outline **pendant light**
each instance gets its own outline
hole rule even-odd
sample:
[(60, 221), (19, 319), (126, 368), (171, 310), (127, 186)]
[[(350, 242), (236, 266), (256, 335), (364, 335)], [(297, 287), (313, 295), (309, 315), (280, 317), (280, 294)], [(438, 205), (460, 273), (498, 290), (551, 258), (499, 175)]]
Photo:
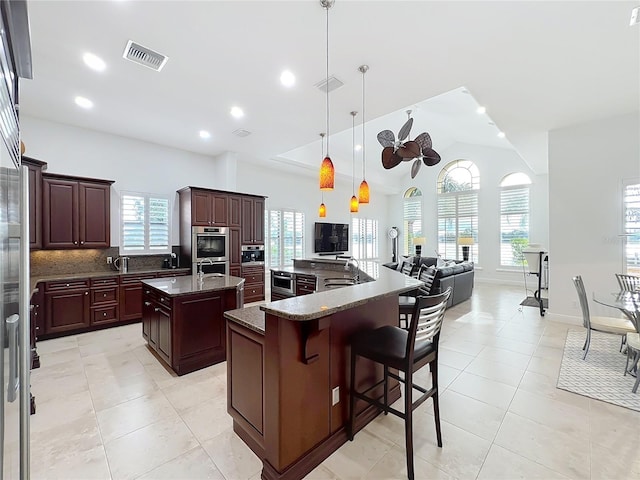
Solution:
[(326, 81), (325, 85), (326, 91), (326, 124), (327, 146), (327, 154), (324, 158), (321, 165), (319, 178), (321, 190), (333, 190), (334, 188), (335, 170), (329, 154), (329, 139), (330, 135), (329, 124), (329, 44), (329, 10), (333, 5), (336, 0), (320, 0), (321, 6), (326, 9)]
[(359, 204), (358, 199), (355, 195), (355, 116), (357, 115), (357, 111), (351, 111), (352, 119), (352, 180), (352, 192), (353, 194), (350, 201), (350, 212), (354, 213), (358, 212), (359, 208)]
[(369, 68), (367, 65), (361, 65), (358, 70), (362, 73), (362, 112), (363, 116), (362, 125), (362, 148), (363, 170), (363, 179), (359, 187), (358, 198), (360, 204), (368, 204), (370, 199), (370, 193), (369, 186), (365, 178), (365, 167), (366, 159), (365, 144), (366, 146), (365, 137), (365, 82), (364, 77)]
[[(324, 192), (322, 190), (321, 192), (321, 203), (319, 207), (318, 212), (319, 217), (323, 218), (326, 217), (326, 205), (325, 207), (323, 196)], [(321, 139), (322, 157), (324, 157), (324, 139), (325, 133), (320, 133)]]

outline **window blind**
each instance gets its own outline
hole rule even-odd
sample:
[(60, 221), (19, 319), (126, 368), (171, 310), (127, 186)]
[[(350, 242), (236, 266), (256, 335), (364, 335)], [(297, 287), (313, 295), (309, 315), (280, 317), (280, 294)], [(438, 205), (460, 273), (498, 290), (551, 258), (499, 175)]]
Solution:
[(624, 254), (625, 271), (629, 274), (640, 275), (640, 183), (631, 183), (624, 186), (623, 200), (625, 245)]
[(379, 258), (379, 234), (378, 221), (374, 219), (358, 218), (352, 218), (352, 256), (362, 260), (374, 260)]
[(170, 253), (171, 249), (170, 240), (171, 236), (170, 227), (170, 202), (168, 197), (160, 195), (123, 192), (121, 196), (121, 231), (120, 254), (157, 254)]
[(500, 256), (501, 266), (517, 266), (522, 265), (525, 260), (521, 250), (529, 244), (529, 217), (530, 213), (529, 190), (529, 186), (519, 186), (514, 187), (502, 188), (500, 196), (501, 213), (500, 222), (500, 232), (501, 236), (500, 245)]
[(290, 210), (270, 210), (265, 212), (265, 220), (269, 234), (268, 239), (268, 248), (266, 261), (268, 268), (274, 268), (293, 265), (293, 258), (304, 258), (304, 234), (305, 226), (303, 213)]
[(458, 236), (472, 236), (476, 240), (471, 247), (473, 261), (478, 262), (478, 244), (477, 240), (478, 224), (478, 193), (463, 192), (439, 193), (438, 200), (438, 253), (444, 258), (451, 259), (462, 258), (462, 250), (458, 243)]
[(414, 252), (414, 248), (413, 239), (422, 236), (422, 197), (416, 198), (408, 198), (404, 200), (403, 211), (404, 241), (404, 251), (405, 255), (412, 255)]

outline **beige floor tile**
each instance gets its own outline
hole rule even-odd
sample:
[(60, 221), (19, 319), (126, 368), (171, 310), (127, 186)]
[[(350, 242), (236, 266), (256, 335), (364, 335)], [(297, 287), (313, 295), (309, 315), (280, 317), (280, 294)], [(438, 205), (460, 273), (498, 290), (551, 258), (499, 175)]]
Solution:
[(142, 375), (145, 371), (144, 367), (132, 352), (127, 351), (114, 354), (98, 354), (85, 357), (83, 360), (85, 368), (85, 374), (89, 383), (92, 384), (103, 382), (105, 378), (111, 377), (119, 379), (131, 376)]
[(508, 412), (494, 443), (532, 461), (537, 462), (552, 470), (556, 471), (573, 478), (590, 479), (589, 437), (581, 437), (564, 433), (512, 413)]
[[(638, 447), (638, 442), (631, 440), (633, 437), (624, 436), (619, 438), (615, 445), (605, 446), (598, 443), (592, 442), (591, 449), (591, 479), (636, 479), (640, 478), (640, 451)], [(636, 430), (636, 439), (638, 438), (637, 429)]]
[(233, 427), (233, 419), (227, 412), (227, 405), (226, 396), (221, 396), (197, 405), (181, 412), (180, 416), (193, 433), (200, 443), (202, 443)]
[(148, 395), (142, 396), (107, 409), (97, 412), (97, 417), (104, 443), (109, 442), (146, 426), (177, 416), (177, 413), (161, 391), (159, 390)]
[(66, 454), (57, 456), (54, 462), (47, 464), (42, 467), (38, 464), (31, 467), (31, 480), (111, 480), (110, 472), (103, 445), (88, 450), (78, 451), (70, 451)]
[(203, 443), (202, 446), (226, 479), (247, 479), (259, 473), (262, 469), (262, 462), (230, 428), (215, 437)]
[(65, 369), (61, 371), (54, 367), (48, 368), (43, 371), (42, 367), (32, 372), (31, 379), (31, 391), (36, 397), (38, 404), (44, 404), (57, 399), (64, 399), (75, 394), (89, 391), (89, 386), (81, 368), (74, 373), (71, 373)]
[(564, 349), (561, 346), (560, 348), (543, 345), (538, 345), (533, 355), (534, 357), (538, 357), (550, 359), (562, 359)]
[[(339, 480), (339, 477), (330, 470), (324, 465), (320, 465), (303, 478), (306, 480)], [(260, 476), (256, 477), (256, 480), (259, 480)]]
[(551, 376), (530, 371), (526, 371), (519, 385), (519, 390), (532, 393), (565, 403), (583, 410), (589, 411), (589, 398), (556, 388), (557, 380), (557, 376)]
[(532, 357), (526, 370), (545, 375), (551, 376), (557, 378), (559, 373), (560, 367), (562, 362), (562, 358), (550, 358)]
[(202, 447), (199, 446), (141, 476), (136, 480), (177, 480), (182, 479), (187, 480), (226, 480)]
[(214, 377), (206, 378), (199, 377), (188, 383), (181, 382), (166, 388), (163, 391), (169, 400), (179, 413), (183, 412), (212, 399), (226, 397), (226, 382), (219, 378)]
[(66, 349), (61, 349), (49, 352), (39, 352), (41, 368), (54, 366), (61, 363), (72, 362), (81, 363), (82, 359), (79, 348), (77, 346), (73, 346)]
[(182, 378), (172, 371), (157, 359), (156, 358), (154, 363), (144, 364), (145, 371), (154, 381), (159, 388), (164, 389), (180, 383)]
[(105, 444), (105, 448), (112, 475), (113, 480), (126, 479), (133, 479), (154, 469), (198, 446), (198, 443), (189, 430), (179, 417), (173, 417), (147, 426)]
[(347, 442), (322, 463), (341, 478), (363, 478), (385, 454), (391, 450), (393, 443), (372, 434), (365, 430), (362, 430), (355, 435), (354, 440)]
[(447, 349), (456, 351), (467, 355), (476, 356), (484, 349), (486, 345), (480, 343), (476, 343), (464, 340), (460, 340), (454, 333), (452, 336), (448, 337), (446, 341), (440, 340), (440, 346)]
[[(441, 419), (471, 433), (492, 442), (507, 411), (456, 392), (449, 390), (440, 395), (440, 413)], [(427, 413), (431, 413), (430, 409)]]
[(78, 342), (76, 336), (68, 336), (64, 337), (46, 340), (37, 340), (37, 349), (38, 353), (41, 357), (48, 353), (52, 353), (63, 350), (66, 350), (70, 348), (78, 348)]
[(159, 390), (158, 387), (151, 377), (145, 372), (141, 374), (132, 376), (118, 377), (111, 376), (104, 378), (102, 382), (93, 383), (89, 386), (95, 409), (98, 412), (146, 395), (149, 395)]
[(88, 390), (84, 390), (67, 396), (59, 396), (42, 403), (37, 403), (37, 414), (30, 417), (30, 428), (31, 432), (41, 432), (53, 428), (63, 426), (77, 419), (90, 415), (94, 415), (94, 410), (90, 394)]
[(531, 355), (518, 352), (502, 348), (488, 346), (479, 354), (477, 358), (484, 359), (498, 363), (504, 363), (514, 368), (525, 369), (531, 359)]
[[(394, 445), (389, 452), (386, 453), (363, 478), (370, 479), (399, 480), (403, 480), (407, 478), (407, 473), (405, 448)], [(432, 479), (453, 480), (453, 477), (418, 456), (414, 455), (414, 471), (416, 479)]]
[(515, 387), (518, 386), (526, 370), (513, 367), (503, 363), (498, 363), (485, 358), (476, 358), (465, 368), (465, 372), (469, 373), (489, 379)]
[(494, 444), (491, 448), (477, 478), (479, 480), (491, 480), (536, 479), (540, 480), (561, 479), (568, 479), (568, 477), (552, 470), (542, 465)]
[(462, 353), (442, 347), (440, 347), (438, 353), (439, 365), (446, 365), (457, 369), (462, 370), (474, 360), (475, 356)]
[(621, 447), (630, 439), (638, 438), (638, 430), (640, 423), (640, 413), (632, 410), (615, 406), (607, 403), (594, 400), (590, 400), (590, 414), (591, 440), (593, 444), (604, 446), (614, 450)]
[(448, 388), (456, 392), (473, 398), (497, 407), (506, 410), (515, 394), (516, 388), (509, 385), (468, 373), (462, 372)]
[(536, 349), (536, 345), (535, 340), (532, 340), (533, 343), (527, 341), (517, 340), (511, 338), (503, 337), (496, 336), (492, 345), (494, 347), (499, 348), (526, 355), (532, 355)]

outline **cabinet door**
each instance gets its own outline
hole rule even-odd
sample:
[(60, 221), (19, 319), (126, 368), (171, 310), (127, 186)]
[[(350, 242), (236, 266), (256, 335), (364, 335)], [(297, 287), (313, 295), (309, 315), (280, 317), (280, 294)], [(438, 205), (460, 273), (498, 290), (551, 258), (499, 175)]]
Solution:
[(242, 206), (241, 210), (242, 214), (241, 237), (241, 244), (253, 244), (253, 238), (254, 218), (253, 216), (254, 202), (252, 198), (242, 198), (241, 202)]
[(219, 194), (211, 193), (212, 215), (212, 224), (217, 225), (224, 226), (228, 226), (228, 196), (225, 194)]
[(229, 274), (230, 276), (241, 277), (242, 275), (240, 266), (236, 266), (234, 267), (230, 267), (229, 272)]
[(253, 229), (254, 243), (259, 244), (264, 244), (264, 240), (265, 236), (264, 231), (264, 199), (257, 199), (254, 201), (253, 222)]
[(230, 257), (230, 266), (239, 266), (241, 263), (241, 237), (240, 228), (230, 228), (229, 231)]
[(207, 226), (211, 225), (211, 201), (209, 192), (192, 191), (192, 226)]
[(156, 311), (157, 327), (157, 341), (156, 350), (160, 356), (162, 358), (171, 366), (171, 312), (161, 307), (156, 307)]
[(141, 307), (142, 309), (142, 329), (143, 337), (146, 339), (150, 346), (154, 348), (157, 340), (157, 324), (155, 306), (151, 299), (145, 296), (144, 301)]
[(238, 196), (230, 195), (228, 198), (228, 206), (229, 204), (228, 213), (228, 223), (229, 227), (241, 227), (241, 198)]
[(81, 247), (86, 248), (106, 248), (110, 247), (110, 185), (96, 184), (88, 182), (79, 182), (79, 207), (78, 211), (79, 221), (79, 242)]
[(45, 333), (50, 334), (64, 332), (77, 329), (90, 327), (89, 306), (89, 290), (73, 290), (49, 293), (45, 294), (46, 309), (45, 328)]
[(29, 170), (29, 225), (30, 249), (38, 249), (42, 247), (42, 233), (41, 229), (42, 223), (42, 171), (40, 166), (27, 165)]
[(51, 249), (62, 248), (78, 248), (78, 236), (79, 230), (77, 210), (78, 200), (78, 183), (74, 181), (55, 179), (43, 178), (42, 184), (43, 188), (43, 247)]

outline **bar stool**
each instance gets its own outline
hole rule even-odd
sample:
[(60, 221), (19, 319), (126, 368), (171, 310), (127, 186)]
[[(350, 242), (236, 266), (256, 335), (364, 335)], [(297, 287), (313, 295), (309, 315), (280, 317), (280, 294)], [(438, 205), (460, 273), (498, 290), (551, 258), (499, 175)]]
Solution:
[(431, 289), (435, 278), (436, 270), (433, 266), (428, 267), (424, 264), (418, 269), (417, 279), (423, 282), (424, 284), (414, 291), (407, 294), (399, 296), (399, 322), (398, 326), (402, 328), (409, 328), (409, 319), (413, 312), (416, 300), (416, 296), (421, 295), (423, 296), (430, 295)]
[[(367, 330), (354, 335), (351, 342), (350, 407), (350, 414), (348, 430), (349, 439), (353, 441), (355, 433), (355, 399), (359, 399), (382, 410), (386, 414), (390, 412), (405, 420), (405, 436), (408, 479), (414, 479), (412, 412), (428, 398), (433, 397), (435, 423), (438, 447), (442, 447), (438, 394), (438, 370), (437, 365), (439, 336), (448, 299), (451, 293), (450, 286), (443, 294), (417, 297), (408, 331), (395, 326), (385, 326), (372, 330)], [(356, 359), (357, 355), (384, 365), (384, 379), (361, 392), (356, 391)], [(404, 413), (392, 407), (388, 403), (388, 377), (405, 384)], [(413, 383), (413, 374), (427, 363), (430, 367), (432, 386), (428, 390)], [(366, 395), (381, 385), (385, 389), (380, 403), (380, 396), (374, 398)], [(413, 388), (421, 392), (420, 397), (413, 401)], [(394, 372), (396, 370), (404, 373), (404, 379)]]

